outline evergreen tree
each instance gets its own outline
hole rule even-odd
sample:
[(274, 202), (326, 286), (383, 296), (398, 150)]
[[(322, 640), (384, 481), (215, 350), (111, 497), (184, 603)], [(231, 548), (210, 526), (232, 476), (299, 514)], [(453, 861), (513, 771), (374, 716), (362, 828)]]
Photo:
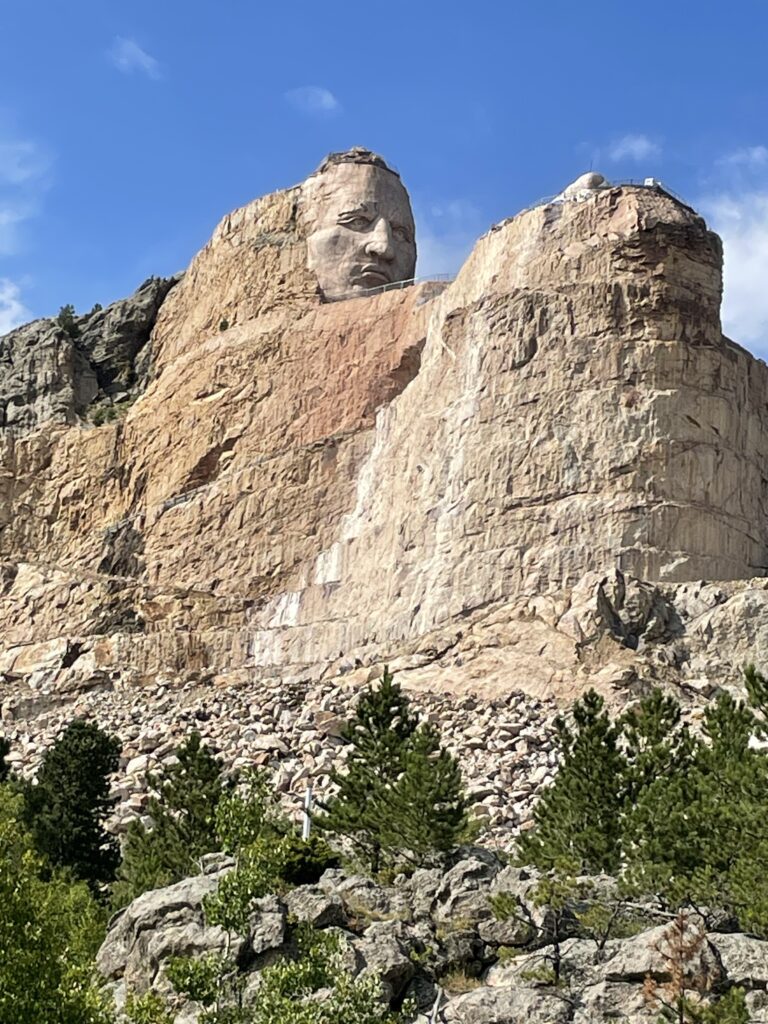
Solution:
[(631, 805), (647, 787), (660, 778), (686, 771), (691, 762), (695, 745), (687, 727), (681, 725), (681, 711), (678, 701), (655, 688), (637, 707), (627, 712), (620, 721), (623, 737), (623, 745), (628, 761), (625, 782), (625, 797)]
[(384, 836), (384, 846), (405, 851), (421, 862), (433, 851), (448, 852), (469, 825), (466, 803), (463, 792), (461, 773), (457, 762), (448, 752), (440, 747), (440, 735), (432, 725), (423, 725), (413, 733), (402, 760), (402, 772), (390, 790), (384, 794), (384, 802), (388, 813), (385, 822), (388, 834)]
[(658, 891), (674, 906), (688, 900), (736, 908), (732, 885), (734, 866), (751, 862), (756, 842), (768, 837), (765, 823), (765, 794), (768, 790), (768, 764), (764, 755), (749, 746), (758, 723), (751, 709), (724, 693), (706, 709), (702, 737), (692, 743), (685, 765), (653, 781), (638, 795), (625, 828), (626, 875), (635, 888)]
[(84, 882), (74, 882), (62, 873), (51, 870), (34, 851), (31, 837), (22, 824), (22, 799), (6, 785), (0, 788), (0, 1021), (9, 1024), (108, 1024), (112, 1019), (94, 982), (93, 960), (103, 937), (105, 923), (103, 909), (96, 903)]
[(624, 810), (628, 768), (627, 757), (620, 748), (622, 725), (611, 723), (602, 699), (593, 689), (575, 703), (573, 710), (574, 729), (561, 716), (556, 723), (561, 762), (554, 784), (544, 791), (534, 811), (535, 828), (522, 836), (519, 845), (520, 855), (525, 861), (546, 869), (554, 868), (559, 862), (570, 862), (585, 872), (616, 872), (621, 858), (622, 815)]
[(149, 787), (157, 793), (149, 800), (147, 812), (152, 824), (148, 827), (137, 819), (128, 828), (113, 898), (117, 905), (123, 905), (145, 891), (171, 884), (194, 872), (197, 860), (203, 855), (218, 849), (216, 833), (216, 811), (224, 789), (221, 763), (202, 742), (199, 733), (195, 732), (176, 750), (177, 763), (164, 768), (161, 775), (148, 777)]
[(56, 321), (63, 331), (73, 340), (79, 337), (80, 333), (80, 329), (77, 318), (74, 305), (70, 304), (66, 304), (60, 308)]
[(374, 873), (408, 853), (419, 862), (430, 852), (448, 848), (455, 843), (467, 822), (458, 766), (446, 752), (441, 751), (435, 731), (425, 727), (420, 728), (407, 699), (387, 668), (377, 688), (370, 688), (361, 695), (354, 717), (341, 734), (351, 748), (345, 771), (331, 773), (339, 792), (329, 802), (326, 812), (315, 819), (319, 828), (346, 837)]
[(35, 785), (27, 783), (22, 786), (24, 802), (24, 820), (32, 835), (37, 849), (53, 867), (69, 867), (76, 878), (86, 881), (95, 888), (113, 878), (118, 859), (117, 843), (102, 827), (115, 801), (109, 795), (110, 785), (109, 776), (117, 770), (121, 746), (119, 740), (84, 720), (74, 720), (60, 735), (44, 755)]

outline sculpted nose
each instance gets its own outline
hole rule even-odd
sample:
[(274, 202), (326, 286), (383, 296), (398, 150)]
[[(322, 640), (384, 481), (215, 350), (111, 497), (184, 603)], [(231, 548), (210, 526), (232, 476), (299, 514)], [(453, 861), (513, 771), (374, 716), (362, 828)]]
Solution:
[(369, 234), (366, 244), (366, 252), (371, 255), (375, 255), (380, 259), (391, 261), (394, 257), (393, 237), (389, 223), (386, 219), (382, 217), (376, 223), (374, 227)]

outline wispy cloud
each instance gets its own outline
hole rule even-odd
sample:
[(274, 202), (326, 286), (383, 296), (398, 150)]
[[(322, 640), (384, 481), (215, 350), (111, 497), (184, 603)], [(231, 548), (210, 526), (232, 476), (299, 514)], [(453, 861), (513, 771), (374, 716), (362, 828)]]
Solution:
[(422, 205), (417, 204), (416, 215), (418, 260), (416, 273), (420, 278), (441, 274), (455, 275), (464, 263), (478, 237), (486, 229), (480, 211), (470, 202), (461, 198)]
[(40, 212), (43, 197), (51, 182), (50, 172), (52, 164), (51, 155), (45, 147), (32, 140), (0, 136), (0, 255), (12, 255), (20, 249), (22, 239), (21, 230), (23, 224)]
[(19, 325), (31, 319), (31, 314), (21, 300), (21, 294), (19, 286), (8, 278), (0, 278), (0, 335), (4, 334)]
[(49, 169), (50, 161), (49, 155), (37, 144), (27, 140), (0, 140), (0, 185), (20, 186), (29, 182), (41, 179)]
[(641, 161), (661, 154), (661, 146), (645, 134), (627, 134), (613, 141), (608, 149), (607, 155), (611, 161), (616, 162), (629, 160)]
[(108, 52), (108, 56), (116, 68), (125, 74), (140, 73), (153, 80), (159, 80), (162, 76), (161, 64), (134, 40), (129, 38), (117, 36)]
[(724, 332), (738, 342), (752, 349), (764, 358), (768, 358), (768, 291), (765, 286), (768, 275), (768, 145), (756, 144), (736, 148), (715, 160), (706, 176), (708, 191), (695, 203), (711, 226), (722, 237), (724, 249), (723, 300), (722, 317)]
[(326, 88), (312, 85), (300, 87), (287, 91), (284, 95), (285, 100), (294, 108), (304, 113), (312, 115), (326, 115), (339, 112), (341, 108), (340, 103), (331, 91)]
[(768, 295), (765, 284), (768, 279), (768, 188), (759, 192), (735, 194), (722, 193), (710, 196), (700, 201), (699, 206), (712, 228), (720, 234), (724, 247), (724, 296), (722, 314), (724, 332), (735, 340), (752, 348), (764, 357), (768, 355)]
[(750, 168), (755, 169), (768, 168), (768, 147), (761, 145), (747, 147), (741, 148), (725, 155), (719, 162), (721, 165)]

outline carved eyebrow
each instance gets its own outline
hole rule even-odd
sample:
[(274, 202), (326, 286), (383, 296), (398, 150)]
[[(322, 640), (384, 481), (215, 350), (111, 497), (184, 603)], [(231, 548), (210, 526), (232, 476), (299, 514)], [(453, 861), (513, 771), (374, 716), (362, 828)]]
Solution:
[(376, 211), (375, 210), (373, 204), (364, 203), (359, 206), (348, 210), (344, 210), (340, 212), (339, 217), (351, 217), (360, 216), (373, 217)]

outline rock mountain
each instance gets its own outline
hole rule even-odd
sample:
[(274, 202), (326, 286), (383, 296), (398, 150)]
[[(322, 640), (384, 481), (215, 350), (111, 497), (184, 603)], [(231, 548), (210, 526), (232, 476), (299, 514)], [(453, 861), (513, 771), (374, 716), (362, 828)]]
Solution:
[[(721, 334), (721, 243), (695, 212), (657, 185), (584, 188), (505, 220), (482, 237), (452, 283), (428, 281), (386, 290), (359, 287), (387, 272), (384, 262), (364, 267), (355, 296), (326, 302), (308, 258), (307, 183), (268, 195), (225, 217), (182, 278), (147, 281), (132, 298), (62, 325), (38, 319), (0, 339), (0, 674), (6, 694), (66, 693), (163, 681), (238, 684), (270, 678), (359, 682), (387, 660), (413, 688), (502, 692), (520, 689), (564, 699), (591, 683), (609, 690), (652, 679), (701, 689), (736, 682), (744, 658), (768, 659), (768, 404), (768, 367)], [(394, 227), (412, 249), (408, 223)]]

